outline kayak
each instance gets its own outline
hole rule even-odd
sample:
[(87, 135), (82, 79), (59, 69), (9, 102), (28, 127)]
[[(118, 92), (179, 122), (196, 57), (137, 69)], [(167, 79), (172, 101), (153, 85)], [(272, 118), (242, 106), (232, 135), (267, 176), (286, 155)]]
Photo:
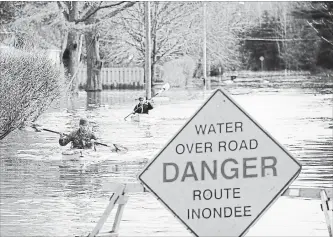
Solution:
[(147, 114), (139, 114), (137, 113), (131, 116), (131, 121), (134, 122), (150, 122), (152, 119), (151, 115)]
[(140, 122), (140, 115), (137, 113), (131, 116), (131, 121), (134, 122)]
[(70, 167), (72, 168), (76, 167), (81, 169), (85, 169), (90, 165), (97, 164), (104, 160), (100, 158), (100, 153), (92, 149), (69, 149), (71, 150), (66, 150), (62, 152), (62, 165), (59, 165), (60, 168), (66, 168)]
[(66, 150), (62, 152), (62, 159), (65, 160), (83, 160), (89, 158), (93, 157), (91, 156), (96, 156), (96, 154), (97, 152), (92, 149), (69, 149), (71, 150)]

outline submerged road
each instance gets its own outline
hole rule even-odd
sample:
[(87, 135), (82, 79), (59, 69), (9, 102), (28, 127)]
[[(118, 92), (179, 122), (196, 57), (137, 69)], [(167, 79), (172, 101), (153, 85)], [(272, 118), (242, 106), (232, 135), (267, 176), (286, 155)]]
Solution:
[[(170, 97), (170, 101), (166, 103), (156, 103), (150, 120), (139, 124), (122, 119), (134, 108), (137, 96), (144, 95), (144, 91), (107, 91), (97, 94), (81, 92), (77, 101), (73, 103), (57, 103), (41, 117), (38, 122), (45, 127), (57, 131), (67, 132), (76, 127), (80, 116), (88, 117), (96, 133), (103, 143), (115, 142), (128, 147), (129, 151), (125, 156), (111, 153), (104, 147), (99, 147), (100, 155), (98, 164), (89, 166), (86, 171), (82, 172), (74, 167), (60, 168), (62, 163), (61, 152), (56, 134), (44, 132), (38, 133), (28, 130), (15, 131), (0, 143), (0, 198), (0, 236), (65, 236), (84, 235), (90, 232), (98, 220), (107, 204), (110, 193), (102, 190), (103, 183), (112, 182), (136, 182), (138, 174), (149, 159), (154, 157), (199, 107), (210, 93), (205, 94), (202, 90), (184, 90), (172, 88), (163, 95)], [(269, 132), (272, 136), (289, 150), (303, 165), (302, 172), (293, 185), (311, 187), (332, 187), (333, 155), (332, 138), (333, 124), (332, 119), (333, 93), (332, 84), (323, 88), (316, 78), (287, 82), (281, 81), (263, 84), (244, 83), (229, 85), (225, 88), (241, 106)], [(271, 235), (327, 236), (327, 232), (322, 213), (318, 208), (319, 202), (303, 200), (295, 202), (283, 196), (272, 208), (250, 231), (248, 236)], [(130, 194), (130, 200), (125, 210), (120, 232), (122, 236), (190, 236), (186, 229), (149, 193)], [(307, 215), (299, 215), (294, 210), (296, 206)], [(112, 216), (107, 225), (111, 226)], [(288, 231), (295, 230), (294, 234)]]

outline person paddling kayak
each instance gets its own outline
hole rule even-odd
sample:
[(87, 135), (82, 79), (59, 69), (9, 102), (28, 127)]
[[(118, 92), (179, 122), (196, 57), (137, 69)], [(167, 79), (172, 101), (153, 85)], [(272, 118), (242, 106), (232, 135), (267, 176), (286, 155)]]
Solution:
[(98, 140), (97, 139), (95, 135), (90, 129), (88, 120), (84, 118), (81, 118), (79, 122), (79, 129), (72, 131), (69, 135), (65, 136), (64, 134), (60, 133), (59, 143), (61, 146), (65, 146), (69, 143), (71, 142), (71, 147), (75, 149), (89, 149), (93, 148), (94, 144), (94, 140)]
[(139, 102), (134, 108), (133, 114), (139, 113), (140, 114), (148, 114), (150, 109), (151, 111), (153, 108), (153, 107), (149, 101), (144, 99), (143, 97), (139, 97)]

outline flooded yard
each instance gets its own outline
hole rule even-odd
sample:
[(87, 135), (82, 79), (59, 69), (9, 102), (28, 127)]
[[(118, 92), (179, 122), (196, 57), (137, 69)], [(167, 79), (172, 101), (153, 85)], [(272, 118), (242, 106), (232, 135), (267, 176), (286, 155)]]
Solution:
[[(99, 162), (88, 166), (85, 171), (69, 166), (62, 166), (63, 162), (61, 152), (64, 148), (59, 146), (57, 134), (28, 130), (17, 130), (0, 142), (0, 168), (0, 212), (1, 236), (64, 236), (87, 235), (93, 228), (108, 202), (110, 194), (102, 189), (103, 184), (110, 182), (137, 182), (137, 176), (148, 160), (152, 159), (186, 122), (212, 92), (199, 89), (185, 89), (172, 88), (163, 95), (169, 97), (170, 102), (156, 102), (149, 121), (136, 123), (122, 119), (131, 112), (137, 102), (135, 98), (144, 95), (144, 91), (133, 90), (117, 91), (104, 91), (100, 93), (92, 93), (80, 92), (79, 97), (75, 102), (58, 103), (41, 116), (38, 123), (49, 129), (64, 132), (68, 132), (77, 127), (80, 116), (88, 117), (97, 136), (105, 143), (117, 143), (127, 147), (130, 151), (124, 155), (111, 153), (107, 147), (97, 147), (101, 155), (97, 158)], [(302, 172), (292, 186), (313, 187), (332, 187), (333, 140), (332, 136), (333, 126), (332, 116), (333, 96), (333, 81), (312, 77), (285, 81), (281, 79), (264, 84), (257, 81), (240, 81), (224, 87), (240, 105), (303, 165)], [(190, 236), (185, 228), (179, 224), (173, 216), (165, 210), (155, 198), (148, 193), (131, 194), (121, 226), (130, 223), (131, 228), (125, 229), (125, 235), (175, 235)], [(146, 225), (136, 224), (135, 219), (144, 219), (148, 217), (155, 219)], [(158, 232), (150, 231), (158, 228)]]

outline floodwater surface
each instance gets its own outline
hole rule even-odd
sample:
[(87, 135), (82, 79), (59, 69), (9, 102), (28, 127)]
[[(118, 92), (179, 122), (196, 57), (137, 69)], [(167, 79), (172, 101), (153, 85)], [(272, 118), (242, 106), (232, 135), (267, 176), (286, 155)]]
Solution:
[[(61, 153), (66, 148), (58, 146), (58, 134), (46, 132), (36, 132), (30, 129), (17, 130), (0, 142), (0, 194), (1, 198), (0, 209), (1, 236), (65, 236), (86, 235), (91, 231), (106, 207), (110, 194), (101, 187), (107, 182), (137, 182), (137, 176), (147, 162), (154, 157), (197, 110), (213, 91), (198, 89), (182, 89), (172, 88), (163, 95), (169, 98), (169, 102), (156, 102), (149, 121), (137, 124), (123, 119), (131, 112), (136, 102), (135, 98), (144, 95), (144, 91), (106, 91), (99, 93), (80, 92), (79, 97), (74, 101), (56, 103), (36, 121), (44, 127), (55, 131), (68, 132), (77, 127), (80, 116), (88, 117), (95, 132), (103, 143), (116, 143), (126, 146), (130, 151), (124, 155), (112, 154), (107, 147), (97, 147), (99, 156), (83, 170), (74, 165), (65, 166)], [(293, 185), (307, 187), (332, 187), (333, 140), (332, 136), (333, 126), (332, 117), (333, 95), (332, 80), (323, 81), (323, 79), (301, 77), (288, 82), (281, 79), (267, 83), (256, 81), (241, 81), (224, 87), (234, 99), (243, 108), (299, 161), (303, 166), (301, 173)], [(148, 193), (132, 193), (121, 225), (132, 224), (125, 231), (126, 235), (189, 235), (185, 227), (176, 222), (174, 217), (164, 209), (158, 201)], [(148, 216), (152, 219), (146, 226), (134, 221)], [(149, 231), (157, 226), (159, 231)]]

